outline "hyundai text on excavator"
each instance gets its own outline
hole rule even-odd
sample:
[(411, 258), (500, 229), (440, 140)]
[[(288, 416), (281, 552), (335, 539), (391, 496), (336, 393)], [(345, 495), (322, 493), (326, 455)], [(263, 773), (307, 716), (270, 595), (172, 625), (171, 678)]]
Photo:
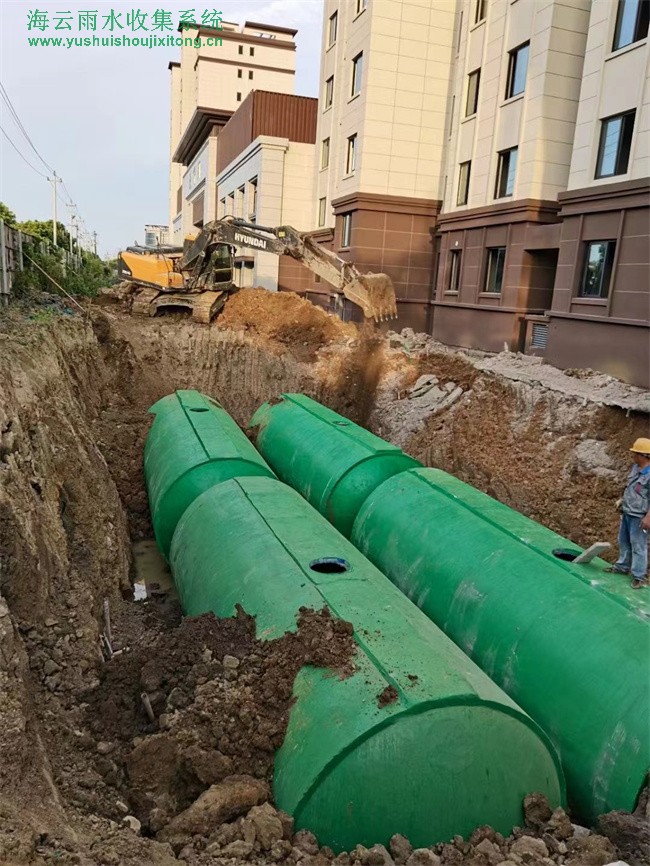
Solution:
[(333, 287), (332, 294), (344, 296), (362, 309), (364, 317), (379, 321), (395, 317), (397, 313), (394, 286), (386, 274), (361, 274), (353, 263), (345, 261), (316, 243), (308, 233), (302, 233), (289, 226), (266, 227), (230, 217), (208, 223), (194, 240), (188, 240), (183, 248), (167, 246), (154, 248), (130, 247), (118, 255), (118, 276), (133, 286), (132, 313), (153, 316), (165, 306), (190, 308), (195, 321), (208, 324), (225, 303), (229, 295), (238, 289), (233, 280), (235, 247), (244, 247), (280, 255), (287, 255), (299, 261)]

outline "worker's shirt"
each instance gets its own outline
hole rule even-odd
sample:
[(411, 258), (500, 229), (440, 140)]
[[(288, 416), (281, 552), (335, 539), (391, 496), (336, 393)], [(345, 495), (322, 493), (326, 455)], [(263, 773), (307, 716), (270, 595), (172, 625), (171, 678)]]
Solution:
[(622, 509), (623, 513), (636, 517), (644, 517), (650, 510), (650, 465), (642, 470), (635, 464), (634, 464), (628, 477), (627, 485), (624, 492), (623, 497)]

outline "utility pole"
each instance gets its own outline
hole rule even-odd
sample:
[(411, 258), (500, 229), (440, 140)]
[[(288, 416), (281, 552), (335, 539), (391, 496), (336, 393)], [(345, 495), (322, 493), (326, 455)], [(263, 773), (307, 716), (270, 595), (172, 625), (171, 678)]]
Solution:
[(53, 172), (53, 177), (47, 180), (52, 183), (53, 193), (53, 244), (55, 248), (57, 245), (57, 184), (61, 183), (61, 179), (57, 176), (56, 172)]
[(70, 255), (73, 256), (73, 240), (72, 236), (74, 219), (75, 219), (74, 211), (75, 207), (74, 203), (66, 203), (66, 206), (70, 209), (69, 232), (69, 243)]
[(93, 248), (95, 256), (97, 255), (97, 233), (95, 230), (93, 233)]

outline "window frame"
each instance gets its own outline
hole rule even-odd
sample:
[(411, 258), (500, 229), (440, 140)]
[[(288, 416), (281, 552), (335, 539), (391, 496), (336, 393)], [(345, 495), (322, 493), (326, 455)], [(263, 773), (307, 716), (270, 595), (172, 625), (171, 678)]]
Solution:
[[(505, 100), (512, 99), (524, 93), (526, 88), (530, 50), (530, 40), (528, 40), (508, 52), (509, 56)], [(518, 63), (521, 53), (525, 49), (526, 51), (526, 61), (523, 84), (520, 90), (514, 91), (515, 83), (517, 75)]]
[(249, 70), (248, 75), (248, 79), (251, 80), (253, 79), (253, 70)]
[(322, 197), (324, 198), (319, 198), (318, 211), (318, 228), (325, 226), (326, 216), (326, 209), (327, 197)]
[[(594, 179), (600, 179), (620, 176), (628, 173), (636, 118), (636, 109), (600, 119), (600, 134), (596, 160)], [(621, 131), (617, 143), (614, 161), (614, 170), (610, 173), (604, 173), (602, 165), (606, 142), (606, 125), (618, 119), (622, 120)], [(626, 136), (625, 119), (631, 117), (631, 124), (628, 130), (627, 151), (624, 170), (620, 170), (620, 165), (622, 150), (622, 146)]]
[(237, 77), (238, 79), (242, 79), (243, 75), (243, 71), (240, 67), (237, 71)]
[(333, 102), (334, 74), (325, 81), (324, 108), (325, 111), (332, 106)]
[[(471, 175), (471, 160), (469, 160), (459, 164), (459, 170), (457, 196), (456, 206), (462, 206), (467, 204), (469, 196), (469, 187)], [(466, 167), (466, 175), (463, 187), (463, 171)], [(465, 194), (463, 200), (461, 200), (461, 193)]]
[(358, 134), (354, 133), (353, 135), (347, 137), (347, 143), (346, 152), (345, 175), (346, 177), (352, 175), (356, 171)]
[(475, 7), (474, 25), (478, 24), (485, 20), (487, 15), (487, 0), (476, 0)]
[(341, 249), (349, 249), (351, 244), (352, 216), (352, 212), (348, 212), (341, 215), (342, 219), (341, 226)]
[[(352, 60), (352, 67), (351, 90), (350, 97), (354, 97), (360, 94), (361, 92), (363, 73), (363, 52), (359, 52)], [(355, 91), (355, 84), (359, 86)]]
[[(466, 111), (465, 118), (471, 117), (477, 113), (481, 74), (481, 69), (480, 67), (467, 74), (467, 85), (466, 102), (465, 107)], [(470, 112), (469, 107), (472, 80), (476, 82), (473, 103), (473, 108)]]
[[(487, 258), (484, 284), (482, 293), (493, 296), (498, 297), (502, 296), (503, 288), (503, 281), (505, 273), (505, 265), (507, 253), (507, 246), (500, 246), (496, 247), (487, 247)], [(499, 273), (499, 259), (500, 261), (500, 281), (498, 290), (490, 289), (491, 277), (494, 273), (494, 283), (496, 286), (496, 278)]]
[(328, 49), (333, 46), (336, 42), (337, 38), (338, 24), (338, 10), (335, 10), (329, 18), (328, 31), (328, 42), (327, 47)]
[[(647, 38), (648, 34), (650, 19), (650, 0), (618, 0), (615, 26), (612, 47), (612, 51), (616, 51), (634, 44)], [(618, 43), (621, 37), (621, 33), (625, 10), (627, 5), (634, 2), (637, 3), (632, 36), (630, 41)]]
[[(512, 197), (515, 191), (517, 167), (518, 163), (518, 145), (498, 152), (498, 157), (497, 170), (494, 194), (494, 199), (500, 199)], [(511, 174), (512, 156), (514, 152), (515, 158), (514, 168), (512, 172), (512, 189), (508, 193), (508, 180)]]
[(248, 181), (248, 215), (249, 219), (255, 219), (257, 212), (258, 177), (256, 176)]
[(449, 265), (447, 286), (446, 293), (451, 294), (458, 294), (460, 287), (460, 280), (462, 265), (462, 249), (449, 249)]
[(367, 0), (356, 0), (356, 8), (355, 17), (356, 17), (366, 10), (367, 6)]
[(237, 102), (241, 102), (242, 100), (242, 93), (240, 92), (236, 92), (236, 100)]
[(321, 140), (321, 149), (320, 170), (328, 169), (330, 160), (330, 135), (325, 138)]
[[(582, 262), (582, 268), (576, 298), (583, 300), (600, 301), (609, 299), (614, 268), (613, 267), (616, 250), (616, 240), (611, 238), (606, 240), (592, 240), (584, 242), (584, 250)], [(599, 279), (599, 294), (586, 293), (585, 289), (588, 276), (588, 266), (590, 258), (590, 249), (597, 245), (605, 245), (606, 249), (602, 268)], [(605, 286), (606, 292), (602, 293)]]

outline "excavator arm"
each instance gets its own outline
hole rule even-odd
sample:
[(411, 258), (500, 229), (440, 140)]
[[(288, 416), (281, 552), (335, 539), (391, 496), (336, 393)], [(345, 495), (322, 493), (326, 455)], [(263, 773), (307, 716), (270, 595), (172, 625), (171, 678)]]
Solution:
[(193, 243), (188, 246), (179, 264), (179, 268), (186, 274), (187, 291), (205, 291), (218, 281), (224, 267), (223, 258), (224, 245), (249, 248), (278, 255), (287, 255), (299, 261), (311, 271), (319, 276), (361, 309), (366, 317), (379, 321), (397, 316), (395, 293), (391, 279), (386, 274), (361, 274), (353, 264), (344, 260), (317, 244), (308, 233), (301, 233), (289, 226), (266, 227), (231, 218), (209, 222)]

